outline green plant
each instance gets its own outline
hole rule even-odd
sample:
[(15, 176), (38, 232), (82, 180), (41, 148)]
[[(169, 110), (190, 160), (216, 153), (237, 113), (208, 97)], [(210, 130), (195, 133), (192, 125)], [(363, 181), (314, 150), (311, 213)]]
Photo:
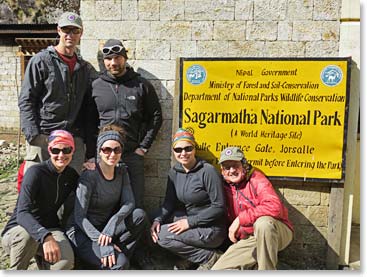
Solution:
[[(18, 169), (18, 162), (17, 157), (11, 156), (7, 156), (9, 157), (5, 157), (4, 159), (0, 161), (0, 180), (3, 179), (4, 179), (16, 173)], [(20, 160), (19, 165), (21, 162)]]

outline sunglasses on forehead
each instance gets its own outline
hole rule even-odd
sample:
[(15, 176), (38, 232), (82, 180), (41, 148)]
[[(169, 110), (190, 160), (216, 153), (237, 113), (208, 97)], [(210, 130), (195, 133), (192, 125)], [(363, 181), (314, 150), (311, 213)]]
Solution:
[(66, 147), (61, 149), (59, 148), (51, 148), (50, 151), (52, 154), (58, 155), (61, 151), (64, 154), (70, 154), (72, 152), (73, 148), (71, 147)]
[(116, 54), (121, 52), (124, 48), (124, 47), (119, 45), (116, 45), (108, 47), (103, 47), (102, 52), (103, 54), (107, 54), (114, 53)]
[(119, 146), (118, 146), (114, 148), (108, 147), (102, 147), (101, 150), (104, 154), (109, 155), (113, 152), (116, 154), (121, 154), (122, 152), (122, 148)]
[(176, 153), (182, 153), (182, 151), (188, 152), (192, 152), (194, 148), (194, 146), (188, 146), (184, 147), (183, 148), (181, 147), (173, 148), (173, 151)]

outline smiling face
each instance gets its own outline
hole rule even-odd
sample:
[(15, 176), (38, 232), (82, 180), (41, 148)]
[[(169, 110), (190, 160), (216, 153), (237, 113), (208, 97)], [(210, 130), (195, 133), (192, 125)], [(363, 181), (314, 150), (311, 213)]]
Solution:
[(195, 155), (196, 151), (194, 145), (187, 141), (180, 141), (174, 146), (173, 150), (172, 150), (177, 161), (182, 164), (184, 168), (189, 170), (190, 169), (196, 164), (196, 160)]
[[(72, 159), (73, 151), (69, 153), (71, 146), (66, 144), (61, 143), (55, 145), (49, 150), (50, 158), (52, 163), (55, 167), (58, 172), (62, 172), (65, 168), (68, 164), (69, 165)], [(62, 150), (64, 151), (59, 151)]]
[(224, 161), (221, 165), (221, 172), (226, 182), (230, 183), (234, 183), (236, 184), (242, 181), (245, 177), (245, 169), (244, 169), (241, 161), (237, 161), (227, 160), (229, 161)]
[(59, 46), (70, 49), (70, 50), (74, 50), (78, 44), (82, 35), (82, 29), (72, 26), (66, 26), (61, 28), (57, 26), (58, 33), (60, 37)]
[(101, 160), (105, 165), (115, 167), (119, 161), (120, 161), (122, 153), (122, 148), (119, 142), (114, 140), (106, 140), (101, 147), (100, 153)]

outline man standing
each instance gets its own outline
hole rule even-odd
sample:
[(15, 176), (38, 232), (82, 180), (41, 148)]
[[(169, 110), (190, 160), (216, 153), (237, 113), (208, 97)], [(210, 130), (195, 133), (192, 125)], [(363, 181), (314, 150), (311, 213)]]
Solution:
[(79, 175), (74, 169), (68, 166), (71, 162), (75, 146), (73, 138), (69, 132), (62, 130), (55, 130), (50, 135), (48, 139), (48, 151), (51, 158), (28, 169), (24, 177), (21, 190), (17, 200), (16, 206), (9, 221), (6, 225), (2, 233), (2, 246), (6, 253), (10, 255), (10, 269), (21, 270), (27, 270), (31, 259), (35, 256), (40, 269), (50, 269), (55, 270), (68, 269), (72, 269), (74, 264), (74, 257), (73, 250), (61, 227), (60, 220), (57, 214), (58, 210), (70, 194), (75, 191), (77, 184)]
[(232, 244), (213, 266), (211, 270), (230, 269), (250, 269), (257, 265), (259, 270), (272, 270), (276, 269), (278, 258), (278, 252), (288, 246), (293, 238), (293, 227), (288, 218), (288, 211), (276, 193), (270, 181), (258, 170), (252, 167), (247, 161), (242, 151), (236, 147), (228, 147), (221, 152), (219, 163), (221, 166), (221, 172), (224, 179), (224, 187), (227, 203), (228, 218), (230, 225), (228, 231), (228, 236)]
[(137, 207), (143, 208), (144, 188), (144, 156), (152, 144), (162, 124), (162, 116), (161, 107), (155, 90), (151, 83), (133, 70), (133, 68), (127, 66), (127, 51), (119, 40), (113, 39), (109, 39), (103, 47), (102, 52), (106, 70), (100, 76), (97, 80), (93, 82), (93, 98), (97, 106), (99, 117), (100, 127), (113, 123), (122, 127), (126, 132), (126, 141), (122, 157), (122, 161), (126, 163), (130, 176), (133, 191)]
[(83, 32), (82, 20), (79, 15), (71, 12), (64, 12), (58, 22), (57, 31), (60, 38), (57, 46), (50, 46), (38, 53), (30, 60), (25, 73), (25, 78), (23, 82), (18, 103), (20, 112), (22, 130), (26, 139), (26, 162), (24, 171), (34, 164), (47, 160), (49, 156), (47, 149), (47, 137), (53, 130), (60, 129), (67, 130), (73, 134), (76, 146), (73, 160), (71, 165), (80, 173), (85, 157), (85, 142), (87, 147), (87, 158), (93, 157), (95, 150), (95, 138), (89, 134), (93, 129), (88, 127), (88, 121), (91, 93), (91, 82), (97, 78), (97, 73), (91, 64), (82, 59), (76, 50)]

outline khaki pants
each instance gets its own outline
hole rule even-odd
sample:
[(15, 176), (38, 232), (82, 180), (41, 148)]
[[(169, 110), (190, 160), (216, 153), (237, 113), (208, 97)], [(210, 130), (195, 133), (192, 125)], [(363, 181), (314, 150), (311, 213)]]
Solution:
[[(42, 162), (50, 158), (48, 151), (48, 136), (43, 134), (39, 134), (32, 142), (32, 144), (26, 142), (26, 154), (25, 159), (26, 161), (24, 169), (24, 174), (30, 166)], [(70, 166), (74, 168), (79, 174), (81, 173), (83, 164), (85, 159), (85, 146), (82, 138), (78, 137), (74, 137), (75, 149), (72, 160)]]
[(71, 270), (74, 266), (74, 257), (73, 250), (68, 240), (62, 231), (55, 229), (50, 230), (54, 239), (58, 242), (61, 252), (61, 257), (60, 261), (54, 264), (51, 264), (43, 260), (43, 249), (41, 244), (34, 240), (22, 226), (19, 225), (12, 228), (5, 233), (2, 239), (2, 245), (4, 250), (10, 257), (10, 270), (27, 270), (31, 259), (36, 256), (40, 257), (42, 261), (42, 269), (61, 270)]
[(254, 225), (254, 235), (239, 241), (230, 246), (214, 265), (211, 269), (213, 270), (234, 269), (251, 269), (257, 264), (259, 270), (275, 270), (278, 260), (277, 253), (289, 245), (293, 238), (293, 232), (283, 223), (269, 216), (264, 216), (259, 218), (258, 218)]

